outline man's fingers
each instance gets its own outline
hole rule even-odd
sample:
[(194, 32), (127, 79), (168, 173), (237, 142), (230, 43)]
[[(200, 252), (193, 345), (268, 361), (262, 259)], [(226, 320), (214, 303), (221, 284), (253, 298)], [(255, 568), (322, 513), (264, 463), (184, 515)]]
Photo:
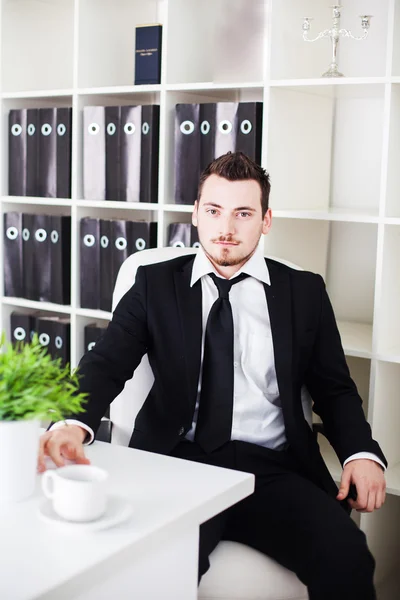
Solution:
[(61, 454), (61, 445), (59, 440), (54, 438), (50, 438), (47, 443), (46, 446), (48, 454), (52, 460), (53, 460), (57, 467), (65, 466), (65, 462)]
[(40, 438), (39, 443), (38, 460), (37, 467), (39, 472), (41, 472), (45, 471), (45, 446), (51, 435), (51, 432), (45, 432)]
[(346, 498), (348, 494), (349, 490), (351, 476), (350, 475), (350, 471), (349, 471), (345, 469), (342, 474), (341, 482), (339, 490), (337, 497), (338, 500), (342, 500)]

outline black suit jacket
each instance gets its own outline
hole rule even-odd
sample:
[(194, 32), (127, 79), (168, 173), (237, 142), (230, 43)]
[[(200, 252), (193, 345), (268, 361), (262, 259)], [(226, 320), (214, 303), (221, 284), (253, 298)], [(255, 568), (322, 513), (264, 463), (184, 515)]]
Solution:
[[(106, 332), (93, 349), (80, 360), (81, 391), (89, 392), (91, 397), (85, 414), (74, 416), (96, 431), (108, 406), (121, 391), (146, 352), (155, 377), (154, 385), (137, 416), (129, 446), (145, 450), (168, 454), (191, 428), (196, 399), (201, 357), (202, 313), (202, 293), (200, 280), (191, 289), (190, 282), (194, 256), (187, 256), (138, 268), (135, 283), (118, 304)], [(342, 464), (350, 455), (362, 451), (375, 453), (387, 464), (378, 444), (372, 439), (371, 430), (362, 410), (362, 402), (348, 369), (334, 315), (322, 277), (306, 271), (298, 271), (266, 258), (272, 285), (264, 285), (272, 332), (276, 371), (287, 437), (311, 479), (334, 497), (337, 493), (337, 487), (330, 475), (320, 453), (316, 437), (305, 420), (300, 397), (301, 388), (305, 383), (313, 399), (313, 409), (323, 420), (325, 432)]]

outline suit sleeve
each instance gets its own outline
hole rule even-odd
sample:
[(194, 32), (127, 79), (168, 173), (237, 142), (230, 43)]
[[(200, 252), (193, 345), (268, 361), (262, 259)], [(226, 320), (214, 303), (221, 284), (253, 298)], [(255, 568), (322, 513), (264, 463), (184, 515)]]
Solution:
[(146, 275), (142, 266), (137, 271), (135, 283), (121, 299), (114, 311), (112, 319), (105, 332), (93, 348), (84, 355), (79, 364), (80, 385), (79, 391), (88, 393), (88, 400), (84, 407), (86, 412), (73, 415), (68, 415), (67, 419), (75, 419), (87, 425), (96, 432), (109, 405), (123, 389), (125, 382), (132, 377), (143, 356), (147, 352), (148, 342), (148, 335), (146, 301)]
[(325, 288), (323, 278), (318, 276), (320, 300), (319, 302), (320, 310), (318, 328), (309, 367), (306, 374), (306, 385), (314, 402), (313, 409), (322, 419), (326, 436), (336, 452), (342, 465), (346, 459), (352, 455), (363, 451), (373, 453), (383, 461), (387, 467), (387, 462), (377, 442), (373, 440), (370, 426), (365, 417), (362, 407), (362, 401), (355, 384), (350, 375), (342, 345), (332, 306)]

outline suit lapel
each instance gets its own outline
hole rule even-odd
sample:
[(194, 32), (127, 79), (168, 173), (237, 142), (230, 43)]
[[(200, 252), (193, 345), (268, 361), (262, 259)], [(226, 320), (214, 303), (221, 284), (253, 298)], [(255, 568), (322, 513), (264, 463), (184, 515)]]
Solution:
[[(303, 416), (298, 414), (297, 407), (294, 401), (293, 386), (293, 340), (292, 317), (292, 295), (290, 279), (288, 271), (280, 268), (274, 262), (266, 261), (270, 273), (271, 285), (264, 284), (269, 313), (274, 350), (275, 368), (285, 424), (288, 436), (292, 441), (297, 432), (296, 419)], [(300, 409), (302, 404), (298, 403)]]
[(184, 358), (186, 365), (187, 381), (189, 397), (194, 409), (197, 393), (198, 381), (200, 369), (202, 334), (202, 294), (201, 281), (198, 281), (192, 288), (190, 285), (193, 263), (192, 259), (182, 267), (184, 268), (174, 273), (176, 294), (181, 323), (181, 329), (184, 342), (185, 354)]

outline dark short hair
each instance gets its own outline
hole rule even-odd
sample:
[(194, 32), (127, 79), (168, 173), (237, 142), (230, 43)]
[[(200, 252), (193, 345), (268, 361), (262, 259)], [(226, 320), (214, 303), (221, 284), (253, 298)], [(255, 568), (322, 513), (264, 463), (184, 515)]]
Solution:
[(259, 165), (245, 154), (241, 152), (228, 152), (211, 162), (202, 173), (200, 177), (198, 189), (198, 200), (200, 200), (203, 184), (209, 176), (215, 174), (230, 181), (247, 180), (254, 180), (259, 183), (261, 190), (261, 199), (262, 217), (264, 217), (269, 205), (270, 183), (269, 174)]

